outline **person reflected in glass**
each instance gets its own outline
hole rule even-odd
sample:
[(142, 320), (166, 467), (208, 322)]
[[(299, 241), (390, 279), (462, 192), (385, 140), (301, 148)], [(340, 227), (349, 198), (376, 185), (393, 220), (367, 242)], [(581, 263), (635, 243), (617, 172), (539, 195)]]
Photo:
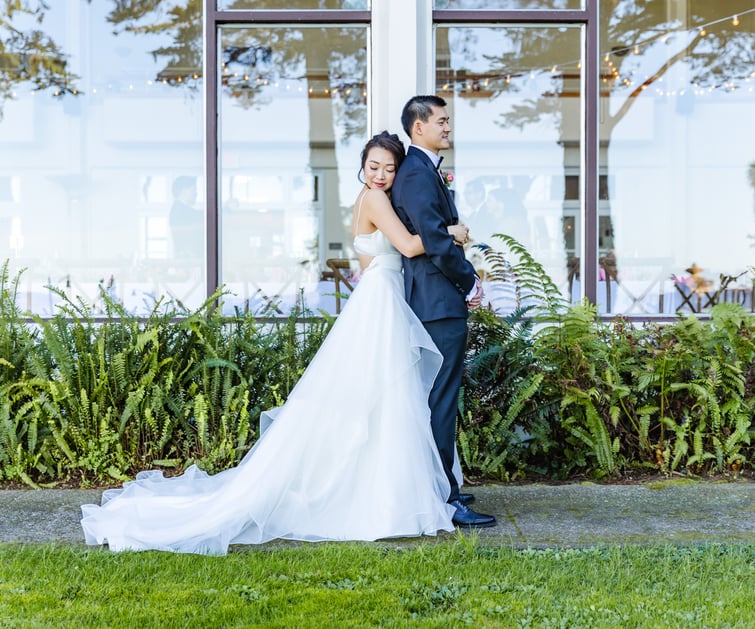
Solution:
[[(374, 540), (384, 538), (425, 535), (454, 530), (454, 508), (447, 503), (451, 489), (432, 433), (428, 395), (444, 359), (403, 296), (402, 256), (414, 257), (425, 253), (421, 237), (409, 233), (392, 209), (389, 194), (405, 153), (399, 138), (384, 131), (368, 140), (360, 157), (364, 183), (353, 206), (354, 247), (364, 268), (360, 280), (318, 352), (282, 406), (261, 413), (261, 437), (237, 466), (211, 476), (192, 464), (181, 476), (166, 478), (157, 470), (138, 473), (136, 480), (103, 494), (102, 505), (82, 505), (82, 525), (87, 544), (107, 544), (113, 551), (156, 549), (177, 552), (225, 554), (230, 544), (262, 543), (277, 538), (309, 541), (330, 540)], [(452, 225), (445, 231), (449, 246), (460, 246), (469, 236), (464, 225)]]
[(169, 221), (173, 246), (173, 253), (175, 258), (184, 259), (190, 258), (201, 259), (203, 251), (203, 213), (194, 206), (197, 195), (196, 177), (180, 176), (173, 181), (172, 187), (173, 203), (170, 210)]
[(501, 242), (493, 239), (491, 235), (501, 233), (509, 233), (505, 225), (504, 216), (504, 195), (502, 187), (495, 187), (487, 192), (485, 200), (480, 206), (474, 216), (470, 217), (468, 222), (480, 241), (496, 248)]
[[(464, 187), (462, 198), (464, 205), (462, 211), (464, 219), (466, 224), (470, 225), (470, 229), (475, 216), (485, 202), (487, 193), (484, 183), (479, 177), (468, 182)], [(475, 236), (480, 238), (480, 234), (474, 229)]]

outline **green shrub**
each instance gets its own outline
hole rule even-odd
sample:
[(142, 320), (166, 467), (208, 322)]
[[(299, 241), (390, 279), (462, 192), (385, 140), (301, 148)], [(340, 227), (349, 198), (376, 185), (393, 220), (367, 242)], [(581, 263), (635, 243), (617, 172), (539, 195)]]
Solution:
[(473, 313), (470, 326), (470, 345), (460, 406), (459, 440), (462, 459), (468, 472), (503, 479), (532, 472), (558, 478), (584, 474), (602, 478), (643, 469), (666, 473), (681, 471), (692, 474), (735, 473), (752, 466), (755, 406), (755, 317), (738, 305), (722, 303), (712, 308), (708, 321), (691, 315), (667, 324), (648, 323), (636, 325), (619, 316), (610, 322), (600, 320), (595, 306), (588, 303), (566, 304), (541, 266), (513, 238), (499, 234), (508, 251), (485, 250), (484, 254), (493, 269), (492, 280), (518, 283), (516, 294), (533, 295), (536, 306), (524, 307), (503, 319), (485, 311)]
[(7, 272), (3, 285), (1, 325), (8, 333), (3, 344), (3, 380), (0, 384), (0, 479), (19, 481), (34, 485), (74, 479), (82, 484), (121, 481), (146, 468), (165, 468), (177, 472), (193, 462), (212, 473), (236, 464), (256, 439), (259, 411), (282, 403), (332, 326), (332, 319), (313, 317), (299, 305), (287, 319), (263, 326), (250, 316), (226, 318), (217, 306), (223, 295), (220, 291), (194, 312), (186, 312), (158, 302), (146, 318), (134, 317), (104, 294), (105, 316), (96, 315), (91, 306), (57, 291), (61, 300), (58, 313), (47, 321), (36, 316), (34, 326), (27, 325), (15, 305), (15, 292), (7, 288)]
[[(506, 480), (534, 475), (560, 479), (582, 474), (604, 479), (645, 469), (656, 473), (735, 474), (753, 466), (755, 427), (755, 316), (734, 304), (718, 304), (705, 320), (691, 315), (667, 324), (636, 324), (622, 318), (604, 322), (590, 303), (568, 304), (539, 264), (516, 240), (500, 235), (507, 251), (484, 251), (496, 279), (515, 282), (526, 303), (504, 318), (482, 308), (472, 313), (466, 367), (459, 402), (459, 452), (465, 472), (471, 477)], [(28, 318), (16, 305), (18, 278), (10, 282), (6, 262), (0, 280), (0, 479), (36, 486), (67, 481), (98, 485), (123, 481), (142, 469), (161, 468), (176, 474), (193, 462), (212, 473), (236, 464), (256, 440), (259, 412), (283, 403), (329, 332), (335, 319), (326, 315), (315, 317), (301, 301), (288, 317), (263, 324), (250, 315), (223, 316), (219, 307), (225, 293), (219, 291), (193, 313), (159, 301), (147, 317), (134, 317), (106, 295), (100, 296), (105, 315), (57, 290), (60, 311), (50, 319)]]

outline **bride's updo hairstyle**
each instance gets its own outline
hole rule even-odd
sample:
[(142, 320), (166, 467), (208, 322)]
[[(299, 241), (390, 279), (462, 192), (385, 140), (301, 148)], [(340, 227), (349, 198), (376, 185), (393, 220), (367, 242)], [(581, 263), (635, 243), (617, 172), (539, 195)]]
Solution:
[(364, 183), (361, 176), (365, 166), (368, 155), (371, 149), (376, 147), (384, 149), (390, 152), (394, 157), (396, 164), (396, 171), (399, 168), (405, 156), (405, 151), (404, 146), (397, 134), (389, 134), (387, 130), (373, 136), (366, 144), (361, 153), (361, 165), (358, 177), (361, 182)]

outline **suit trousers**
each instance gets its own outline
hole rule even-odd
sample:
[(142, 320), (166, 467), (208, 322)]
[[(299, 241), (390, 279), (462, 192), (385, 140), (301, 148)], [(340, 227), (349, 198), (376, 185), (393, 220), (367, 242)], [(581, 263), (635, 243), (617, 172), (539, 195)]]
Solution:
[(449, 501), (458, 499), (459, 486), (453, 471), (455, 448), (459, 390), (461, 385), (468, 332), (467, 318), (449, 318), (422, 323), (443, 356), (443, 363), (430, 393), (429, 399), (432, 432), (439, 451), (443, 466), (451, 487)]

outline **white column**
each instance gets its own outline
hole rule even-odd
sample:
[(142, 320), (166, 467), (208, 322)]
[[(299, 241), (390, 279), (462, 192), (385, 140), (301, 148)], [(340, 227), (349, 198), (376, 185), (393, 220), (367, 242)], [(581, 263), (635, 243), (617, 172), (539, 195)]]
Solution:
[(371, 106), (371, 132), (378, 132), (385, 129), (400, 136), (408, 144), (408, 138), (401, 128), (400, 115), (404, 104), (411, 96), (421, 93), (434, 93), (434, 65), (432, 31), (432, 0), (373, 0), (373, 9), (371, 53), (371, 75), (373, 88)]

